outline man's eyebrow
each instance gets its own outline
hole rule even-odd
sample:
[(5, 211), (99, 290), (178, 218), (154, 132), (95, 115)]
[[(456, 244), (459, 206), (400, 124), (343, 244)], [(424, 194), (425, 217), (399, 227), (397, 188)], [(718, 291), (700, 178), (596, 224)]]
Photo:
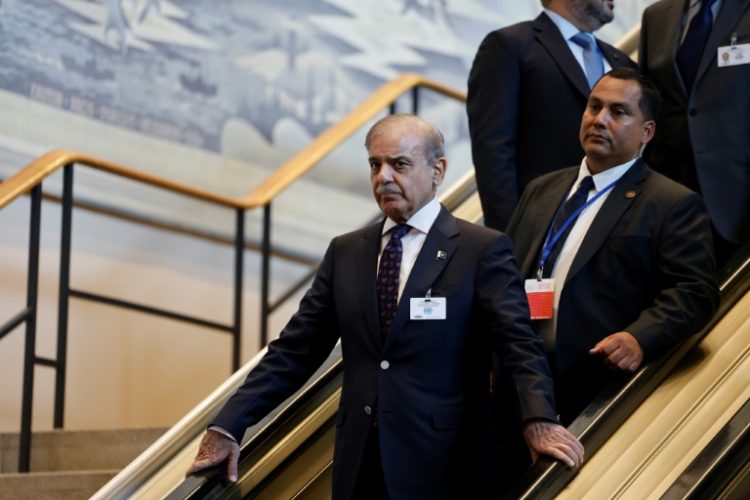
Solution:
[(370, 162), (375, 161), (379, 161), (384, 160), (390, 163), (394, 162), (399, 161), (410, 163), (412, 161), (410, 157), (406, 155), (398, 155), (396, 156), (387, 156), (383, 157), (375, 156), (370, 156), (369, 159)]
[(407, 156), (403, 155), (399, 155), (394, 157), (389, 157), (389, 160), (392, 161), (402, 161), (409, 162), (412, 160)]

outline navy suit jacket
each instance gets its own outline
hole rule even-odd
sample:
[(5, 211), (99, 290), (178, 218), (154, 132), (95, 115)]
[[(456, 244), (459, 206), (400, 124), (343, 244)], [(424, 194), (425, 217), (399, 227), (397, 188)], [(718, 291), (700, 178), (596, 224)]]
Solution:
[[(590, 226), (567, 274), (557, 313), (555, 381), (558, 407), (564, 424), (570, 423), (613, 377), (614, 372), (588, 352), (598, 341), (613, 333), (626, 331), (635, 336), (648, 359), (667, 350), (681, 340), (701, 330), (719, 305), (709, 219), (702, 200), (696, 193), (648, 168), (645, 162), (638, 160), (616, 184)], [(522, 276), (531, 277), (536, 274), (542, 245), (555, 213), (577, 178), (579, 166), (546, 175), (532, 182), (524, 192), (508, 228), (517, 255)]]
[[(520, 394), (523, 418), (555, 419), (553, 392), (542, 342), (536, 337), (530, 324), (527, 304), (516, 269), (509, 239), (501, 233), (457, 219), (442, 208), (424, 243), (403, 292), (394, 322), (386, 341), (381, 338), (375, 284), (382, 222), (333, 239), (312, 285), (301, 302), (301, 306), (235, 395), (229, 399), (213, 423), (225, 428), (239, 440), (248, 428), (298, 388), (324, 360), (340, 337), (342, 346), (344, 379), (338, 416), (333, 471), (333, 496), (338, 499), (350, 498), (373, 417), (364, 407), (376, 408), (385, 481), (392, 499), (431, 498), (458, 498), (470, 493), (480, 498), (486, 491), (489, 456), (488, 427), (489, 372), (493, 350), (507, 367)], [(447, 297), (447, 320), (422, 321), (410, 320), (410, 298), (424, 297), (429, 289), (434, 297)], [(446, 252), (446, 258), (437, 258), (438, 251)]]
[(656, 135), (644, 154), (648, 162), (656, 170), (701, 192), (716, 230), (725, 239), (735, 243), (742, 243), (750, 239), (750, 90), (750, 64), (724, 67), (718, 67), (717, 48), (730, 45), (733, 34), (737, 44), (750, 44), (750, 0), (723, 0), (702, 56), (691, 92), (687, 94), (675, 62), (675, 55), (679, 47), (685, 0), (662, 0), (647, 8), (642, 18), (639, 63), (643, 72), (652, 78), (662, 93), (664, 107), (657, 119)]
[[(577, 163), (584, 156), (578, 137), (581, 119), (590, 90), (584, 73), (557, 27), (546, 14), (542, 13), (535, 20), (520, 23), (489, 33), (480, 45), (469, 76), (467, 108), (477, 182), (486, 225), (501, 230), (505, 230), (519, 196), (529, 181), (543, 174)], [(599, 48), (612, 67), (635, 66), (625, 54), (599, 40)]]

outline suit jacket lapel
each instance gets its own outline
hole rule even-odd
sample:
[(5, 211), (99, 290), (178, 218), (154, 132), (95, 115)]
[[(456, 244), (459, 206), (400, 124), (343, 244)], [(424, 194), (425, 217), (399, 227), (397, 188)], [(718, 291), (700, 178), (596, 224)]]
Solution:
[(527, 278), (536, 274), (542, 249), (549, 229), (557, 211), (578, 176), (578, 169), (572, 168), (565, 172), (561, 172), (560, 179), (550, 189), (545, 192), (544, 199), (537, 204), (539, 208), (533, 221), (521, 221), (521, 224), (529, 224), (528, 228), (531, 232), (532, 240), (530, 251), (526, 253), (521, 269), (523, 278)]
[(627, 58), (623, 58), (619, 52), (615, 48), (610, 46), (603, 43), (597, 37), (597, 44), (600, 50), (604, 57), (609, 63), (612, 68), (624, 67), (628, 66)]
[(587, 97), (589, 93), (589, 86), (584, 73), (571, 51), (556, 25), (552, 22), (546, 14), (542, 13), (533, 22), (533, 26), (536, 31), (536, 36), (542, 45), (550, 54), (562, 72), (574, 85), (583, 97)]
[[(410, 297), (423, 297), (446, 267), (453, 257), (457, 244), (453, 239), (460, 234), (457, 227), (455, 218), (442, 206), (441, 210), (427, 236), (409, 276), (400, 300), (396, 315), (390, 332), (386, 341), (386, 347), (392, 343), (394, 339), (403, 334), (404, 327), (408, 322), (410, 314)], [(443, 251), (448, 255), (443, 259), (436, 258), (438, 251)]]
[(353, 274), (353, 279), (358, 280), (354, 289), (358, 291), (361, 308), (365, 317), (365, 322), (370, 332), (372, 338), (379, 351), (383, 348), (383, 340), (380, 331), (380, 325), (376, 285), (378, 256), (380, 249), (383, 222), (373, 225), (371, 229), (365, 232), (363, 236), (365, 242), (360, 264), (357, 268), (361, 271)]
[[(673, 83), (673, 92), (686, 97), (686, 90), (676, 63), (676, 53), (680, 46), (682, 22), (686, 6), (686, 0), (674, 0), (669, 3), (660, 6), (661, 10), (658, 14), (658, 22), (653, 22), (650, 39), (648, 45), (649, 58), (652, 66), (670, 66)], [(653, 17), (657, 17), (656, 12)]]
[(731, 31), (736, 25), (742, 12), (749, 6), (750, 0), (724, 0), (722, 3), (708, 39), (696, 73), (696, 83), (710, 66), (715, 63), (718, 47), (728, 43)]
[(624, 213), (629, 208), (640, 193), (646, 174), (647, 165), (639, 158), (617, 183), (612, 190), (591, 224), (574, 258), (566, 278), (566, 283), (584, 266), (603, 244)]

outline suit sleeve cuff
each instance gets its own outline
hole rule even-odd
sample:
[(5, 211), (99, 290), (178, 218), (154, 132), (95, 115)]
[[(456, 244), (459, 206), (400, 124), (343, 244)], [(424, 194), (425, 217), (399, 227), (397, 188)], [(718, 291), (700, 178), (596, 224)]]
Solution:
[(221, 434), (230, 439), (234, 442), (237, 443), (237, 441), (233, 435), (227, 430), (222, 427), (216, 425), (212, 425), (208, 427), (208, 430), (216, 432)]

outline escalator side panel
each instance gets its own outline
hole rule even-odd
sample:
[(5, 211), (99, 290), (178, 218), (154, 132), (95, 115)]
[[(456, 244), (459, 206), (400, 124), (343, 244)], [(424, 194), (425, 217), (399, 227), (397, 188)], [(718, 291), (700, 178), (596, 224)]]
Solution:
[(750, 396), (750, 310), (750, 293), (746, 293), (742, 299), (680, 363), (677, 368), (589, 460), (558, 498), (657, 498), (664, 494)]

